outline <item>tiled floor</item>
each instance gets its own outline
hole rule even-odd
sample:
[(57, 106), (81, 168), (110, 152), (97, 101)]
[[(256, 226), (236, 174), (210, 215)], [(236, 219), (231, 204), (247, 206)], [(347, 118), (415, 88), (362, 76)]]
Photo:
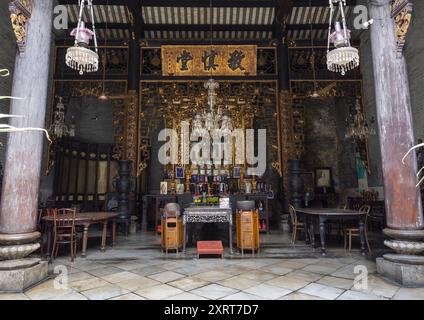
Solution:
[[(334, 299), (348, 300), (357, 299), (424, 299), (424, 289), (414, 289), (402, 288), (379, 277), (376, 273), (375, 262), (360, 255), (358, 251), (347, 253), (342, 249), (330, 248), (331, 254), (326, 258), (302, 245), (294, 247), (282, 241), (277, 246), (275, 240), (283, 235), (269, 236), (262, 240), (265, 244), (260, 255), (253, 257), (247, 255), (243, 258), (238, 254), (220, 259), (197, 259), (192, 248), (186, 256), (171, 254), (165, 255), (160, 252), (158, 237), (137, 234), (126, 238), (120, 238), (117, 246), (102, 253), (98, 249), (96, 243), (90, 248), (86, 259), (78, 258), (71, 264), (69, 257), (59, 257), (51, 267), (51, 278), (21, 294), (0, 294), (0, 300), (9, 299), (31, 299), (35, 300), (54, 299), (132, 300), (159, 299), (191, 300), (202, 299), (238, 299), (242, 300), (259, 299), (301, 300)], [(363, 289), (355, 287), (355, 266), (363, 265), (368, 269), (367, 287)], [(67, 270), (67, 276), (55, 274), (60, 268)]]

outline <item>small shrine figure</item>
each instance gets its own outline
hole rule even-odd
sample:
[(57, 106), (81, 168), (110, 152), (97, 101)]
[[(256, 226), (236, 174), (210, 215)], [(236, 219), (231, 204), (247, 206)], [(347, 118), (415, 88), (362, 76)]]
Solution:
[(213, 48), (208, 55), (208, 51), (204, 51), (201, 60), (203, 62), (205, 71), (210, 71), (211, 69), (215, 71), (216, 69), (219, 65), (215, 63), (215, 59), (217, 55), (217, 53)]
[(189, 70), (188, 67), (188, 62), (194, 59), (193, 58), (193, 57), (189, 51), (185, 50), (183, 50), (181, 56), (180, 54), (177, 58), (177, 63), (181, 63), (180, 71), (185, 71)]
[(242, 66), (242, 61), (245, 57), (245, 54), (240, 50), (235, 50), (235, 51), (231, 53), (229, 58), (228, 61), (228, 65), (231, 70), (235, 71), (238, 69), (239, 69), (243, 71), (246, 69)]

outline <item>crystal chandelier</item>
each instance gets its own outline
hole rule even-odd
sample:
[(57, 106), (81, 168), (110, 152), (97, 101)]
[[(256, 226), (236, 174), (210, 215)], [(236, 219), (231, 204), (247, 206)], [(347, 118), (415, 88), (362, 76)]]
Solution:
[[(209, 136), (213, 142), (220, 141), (224, 137), (224, 151), (231, 144), (225, 143), (229, 137), (231, 137), (233, 128), (232, 121), (229, 115), (219, 107), (215, 111), (215, 107), (217, 95), (216, 91), (219, 87), (219, 83), (212, 79), (210, 79), (203, 85), (208, 91), (208, 109), (205, 111), (196, 113), (193, 119), (192, 124), (193, 128), (192, 133), (192, 137), (202, 137), (202, 141), (199, 143), (205, 146), (210, 143)], [(199, 165), (205, 164), (201, 159), (195, 163)]]
[(231, 119), (227, 114), (223, 113), (221, 108), (215, 109), (216, 99), (217, 95), (216, 91), (219, 87), (219, 83), (212, 78), (205, 82), (204, 86), (208, 91), (208, 110), (202, 113), (198, 113), (194, 116), (193, 123), (193, 130), (199, 132), (208, 132), (212, 135), (216, 135), (225, 136), (231, 135), (232, 129), (232, 123)]
[(360, 100), (361, 99), (357, 99), (355, 108), (356, 112), (355, 114), (350, 116), (350, 119), (346, 119), (347, 125), (347, 130), (345, 135), (346, 139), (355, 139), (362, 140), (366, 138), (370, 135), (375, 135), (376, 133), (374, 129), (369, 127), (368, 123), (362, 111)]
[[(346, 0), (329, 0), (330, 10), (330, 16), (327, 51), (327, 62), (328, 70), (335, 72), (339, 72), (343, 75), (345, 75), (347, 71), (351, 70), (359, 66), (359, 53), (357, 49), (351, 46), (350, 42), (351, 34), (350, 30), (347, 29), (344, 8), (346, 5)], [(335, 9), (333, 5), (338, 3), (342, 19), (342, 24), (338, 21), (335, 22), (335, 29), (332, 33), (332, 20)], [(334, 45), (336, 49), (330, 50), (330, 44)]]
[(70, 128), (68, 130), (68, 126), (65, 123), (65, 107), (62, 101), (62, 97), (59, 97), (59, 101), (56, 107), (56, 109), (54, 113), (54, 119), (51, 125), (50, 124), (49, 132), (52, 136), (57, 138), (59, 139), (63, 137), (64, 136), (71, 136), (71, 137), (75, 136), (75, 124), (71, 124)]
[[(192, 123), (193, 127), (192, 136), (211, 137), (215, 141), (220, 141), (223, 137), (225, 142), (232, 135), (232, 121), (226, 111), (225, 114), (219, 106), (216, 111), (215, 108), (217, 97), (217, 90), (219, 87), (219, 83), (212, 78), (212, 68), (211, 71), (211, 77), (208, 81), (204, 83), (204, 87), (208, 92), (207, 101), (208, 109), (202, 113), (197, 113), (194, 117)], [(210, 0), (209, 16), (210, 24), (210, 44), (211, 50), (213, 45), (213, 18), (212, 20), (213, 5), (212, 0)], [(202, 139), (201, 144), (205, 145), (209, 143), (209, 141)], [(224, 148), (229, 148), (229, 143), (224, 143)], [(201, 159), (198, 164), (202, 165), (204, 164)]]
[[(94, 72), (98, 71), (99, 61), (98, 51), (93, 9), (92, 0), (79, 0), (79, 5), (80, 7), (77, 27), (71, 32), (71, 36), (75, 37), (74, 46), (67, 49), (66, 58), (66, 65), (69, 67), (78, 71), (81, 76), (85, 72)], [(89, 10), (92, 22), (93, 31), (85, 27), (85, 23), (83, 20), (83, 14), (85, 6)], [(89, 43), (92, 38), (94, 38), (95, 51), (89, 49)]]

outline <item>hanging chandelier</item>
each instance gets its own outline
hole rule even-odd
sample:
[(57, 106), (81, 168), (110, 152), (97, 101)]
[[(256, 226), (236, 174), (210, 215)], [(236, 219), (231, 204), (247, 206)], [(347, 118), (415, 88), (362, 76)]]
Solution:
[(370, 135), (375, 135), (376, 133), (374, 129), (369, 126), (361, 107), (360, 99), (356, 99), (355, 114), (350, 116), (350, 119), (346, 119), (347, 125), (347, 130), (345, 136), (346, 139), (352, 139), (363, 140)]
[[(214, 139), (214, 141), (220, 140), (223, 136), (224, 140), (232, 134), (232, 121), (226, 109), (225, 114), (220, 107), (215, 110), (215, 106), (217, 101), (217, 91), (219, 87), (219, 83), (212, 78), (212, 68), (211, 71), (211, 77), (208, 81), (204, 83), (204, 88), (208, 90), (207, 101), (208, 106), (207, 111), (203, 111), (203, 113), (197, 113), (194, 117), (192, 122), (193, 126), (193, 134), (203, 136), (207, 134)], [(210, 47), (213, 51), (213, 21), (212, 17), (213, 7), (213, 2), (210, 0), (209, 14), (210, 24)], [(209, 142), (202, 140), (203, 145)]]
[[(352, 47), (350, 42), (351, 34), (350, 30), (346, 27), (346, 19), (344, 9), (346, 6), (346, 0), (329, 0), (330, 10), (330, 15), (327, 50), (327, 66), (329, 71), (341, 73), (344, 76), (348, 70), (349, 71), (359, 66), (359, 54), (358, 49)], [(338, 2), (342, 20), (342, 24), (338, 21), (335, 22), (335, 29), (332, 33), (332, 20), (335, 10), (335, 6)], [(330, 50), (330, 45), (334, 45), (335, 49)]]
[(59, 139), (65, 136), (71, 136), (71, 137), (75, 136), (75, 124), (71, 124), (70, 128), (68, 130), (68, 127), (65, 122), (65, 107), (62, 101), (62, 97), (59, 97), (59, 101), (54, 112), (54, 116), (53, 117), (54, 119), (51, 125), (50, 124), (49, 132), (52, 136)]
[[(71, 68), (78, 71), (81, 76), (85, 72), (89, 73), (98, 71), (99, 64), (99, 60), (97, 42), (93, 9), (92, 0), (79, 0), (79, 7), (80, 5), (78, 23), (76, 28), (72, 30), (71, 35), (75, 37), (74, 46), (67, 49), (66, 56), (66, 65)], [(93, 31), (85, 27), (85, 23), (83, 20), (83, 13), (86, 6), (88, 8), (91, 18)], [(89, 41), (94, 38), (94, 43), (95, 51), (89, 49)]]
[(208, 91), (208, 109), (202, 113), (198, 113), (194, 116), (193, 121), (193, 131), (194, 131), (200, 134), (202, 133), (209, 132), (211, 136), (216, 135), (223, 136), (225, 137), (232, 134), (232, 123), (231, 119), (228, 114), (224, 113), (220, 107), (215, 111), (215, 107), (217, 96), (216, 90), (219, 88), (219, 83), (212, 78), (205, 82), (204, 86)]
[[(192, 138), (196, 138), (201, 137), (202, 139), (199, 143), (204, 147), (205, 147), (212, 142), (221, 142), (222, 138), (224, 139), (224, 152), (228, 154), (231, 144), (227, 143), (232, 134), (233, 127), (232, 122), (227, 110), (223, 112), (221, 107), (215, 108), (217, 97), (216, 91), (219, 87), (219, 83), (211, 78), (203, 85), (208, 91), (207, 102), (208, 108), (202, 112), (197, 112), (193, 118), (192, 123)], [(201, 158), (193, 162), (194, 164), (202, 166), (208, 163)], [(209, 141), (211, 137), (212, 141)], [(224, 163), (224, 165), (228, 163)]]

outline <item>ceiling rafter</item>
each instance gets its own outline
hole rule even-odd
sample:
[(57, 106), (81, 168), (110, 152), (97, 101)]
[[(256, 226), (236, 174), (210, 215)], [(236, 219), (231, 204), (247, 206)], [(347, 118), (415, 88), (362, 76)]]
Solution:
[[(174, 0), (142, 0), (142, 6), (147, 7), (210, 7), (210, 0), (178, 0), (177, 2)], [(270, 7), (274, 7), (278, 6), (280, 1), (286, 1), (284, 0), (241, 0), (237, 1), (221, 0), (213, 0), (213, 7), (264, 7), (262, 8)], [(138, 0), (95, 0), (93, 5), (105, 5), (109, 2), (109, 5), (119, 5), (126, 6), (128, 1), (133, 1), (138, 2)], [(315, 7), (323, 7), (328, 6), (328, 0), (311, 0), (311, 5)], [(309, 7), (309, 0), (292, 0), (294, 7)], [(71, 5), (78, 4), (78, 0), (58, 0), (58, 4)], [(347, 5), (356, 5), (356, 0), (347, 0)]]
[[(306, 36), (305, 32), (310, 31), (311, 27), (317, 32), (318, 38), (322, 38), (322, 30), (328, 29), (328, 25), (321, 19), (328, 6), (328, 0), (239, 0), (235, 1), (227, 0), (213, 0), (213, 7), (225, 10), (236, 7), (240, 10), (251, 7), (264, 9), (273, 8), (274, 20), (272, 24), (256, 23), (251, 24), (243, 20), (228, 20), (228, 14), (227, 19), (213, 24), (213, 30), (219, 32), (226, 32), (230, 31), (239, 32), (259, 31), (272, 32), (272, 38), (279, 38), (282, 33), (289, 32), (289, 37), (301, 39)], [(197, 24), (183, 23), (179, 24), (168, 18), (154, 19), (148, 19), (149, 23), (143, 21), (144, 10), (149, 10), (149, 15), (162, 13), (165, 7), (183, 8), (183, 6), (193, 8), (210, 6), (210, 0), (129, 0), (93, 0), (95, 5), (123, 6), (130, 17), (135, 17), (127, 23), (117, 23), (112, 17), (107, 19), (112, 21), (106, 24), (104, 21), (96, 23), (96, 28), (101, 30), (108, 29), (114, 32), (126, 30), (140, 39), (149, 32), (178, 32), (193, 31), (206, 32), (210, 30), (210, 25), (203, 21)], [(320, 14), (320, 19), (316, 19), (315, 23), (311, 26), (306, 19), (305, 11), (310, 4)], [(79, 0), (58, 0), (59, 4), (76, 5)], [(356, 5), (356, 0), (347, 0), (347, 4), (351, 6)], [(187, 18), (178, 17), (176, 21), (188, 22)], [(76, 23), (71, 23), (70, 28), (76, 27)], [(284, 23), (288, 18), (292, 24)], [(178, 9), (176, 13), (185, 12)]]
[[(142, 24), (142, 31), (210, 31), (210, 25), (202, 24), (191, 25), (185, 24)], [(239, 25), (225, 24), (223, 25), (213, 25), (213, 31), (270, 31), (274, 30), (274, 25)], [(309, 24), (294, 24), (290, 25), (287, 25), (287, 30), (309, 30), (312, 26)], [(127, 30), (131, 26), (127, 23), (108, 23), (107, 25), (108, 29), (122, 29)], [(315, 30), (328, 29), (328, 24), (313, 24), (312, 27)], [(106, 29), (106, 23), (96, 23), (96, 29)], [(74, 24), (70, 24), (70, 28), (76, 28), (77, 24), (73, 23)], [(91, 24), (87, 24), (87, 27), (91, 27)]]
[[(143, 25), (143, 31), (210, 31), (211, 27), (209, 24), (173, 24), (147, 24)], [(231, 24), (214, 24), (212, 28), (214, 32), (215, 31), (272, 31), (272, 25), (263, 25)]]
[[(178, 0), (178, 2), (171, 0), (143, 0), (142, 6), (147, 7), (210, 7), (210, 0)], [(278, 0), (242, 0), (238, 1), (218, 0), (213, 0), (213, 7), (275, 7)], [(127, 6), (127, 0), (113, 0), (109, 0), (109, 5), (118, 5)], [(73, 5), (78, 4), (78, 0), (58, 0), (59, 4), (69, 5)], [(95, 5), (106, 5), (108, 2), (108, 0), (96, 0), (92, 2)], [(137, 0), (128, 0), (129, 1), (139, 1)]]

